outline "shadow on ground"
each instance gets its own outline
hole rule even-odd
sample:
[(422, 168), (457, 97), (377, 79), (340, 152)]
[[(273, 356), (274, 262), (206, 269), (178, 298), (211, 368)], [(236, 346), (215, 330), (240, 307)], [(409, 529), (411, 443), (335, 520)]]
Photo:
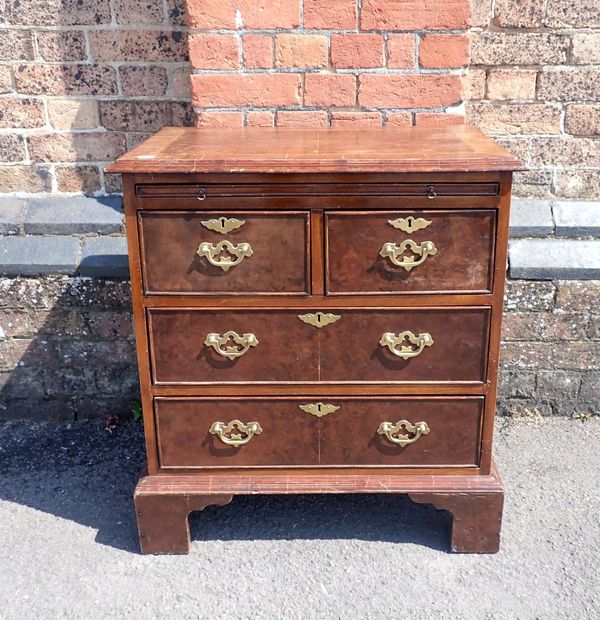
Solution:
[[(126, 422), (110, 432), (97, 423), (76, 422), (71, 424), (30, 426), (14, 425), (0, 427), (0, 499), (24, 505), (97, 530), (96, 543), (138, 554), (137, 536), (132, 498), (133, 489), (144, 464), (143, 432), (140, 425)], [(438, 511), (431, 506), (414, 504), (405, 495), (357, 495), (241, 496), (225, 507), (212, 506), (201, 513), (193, 513), (190, 518), (192, 540), (289, 540), (352, 539), (424, 545), (437, 550), (448, 550), (451, 519), (449, 513)]]

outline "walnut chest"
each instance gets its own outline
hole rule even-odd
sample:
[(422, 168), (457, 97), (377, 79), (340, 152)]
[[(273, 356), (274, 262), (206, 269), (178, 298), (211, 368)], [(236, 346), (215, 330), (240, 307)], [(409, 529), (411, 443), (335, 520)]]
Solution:
[(138, 484), (134, 496), (143, 553), (186, 553), (189, 547), (188, 513), (211, 504), (226, 504), (235, 494), (276, 493), (408, 493), (414, 501), (430, 503), (453, 514), (452, 551), (491, 552), (498, 550), (503, 490), (491, 456), (508, 229), (511, 177), (519, 162), (472, 127), (443, 128), (313, 129), (165, 129), (111, 165), (109, 172), (122, 172), (148, 467)]

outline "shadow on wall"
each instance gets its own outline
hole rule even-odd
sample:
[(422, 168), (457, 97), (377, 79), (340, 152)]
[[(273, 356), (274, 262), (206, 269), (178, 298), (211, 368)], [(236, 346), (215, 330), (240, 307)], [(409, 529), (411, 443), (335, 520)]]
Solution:
[(37, 421), (103, 418), (114, 415), (127, 418), (133, 405), (140, 398), (131, 314), (130, 285), (128, 281), (80, 277), (48, 276), (37, 278), (0, 278), (0, 311), (2, 315), (0, 349), (0, 421), (30, 420)]
[[(139, 551), (132, 496), (133, 490), (144, 464), (143, 435), (141, 425), (132, 423), (117, 426), (112, 432), (107, 432), (103, 425), (81, 422), (70, 425), (48, 425), (33, 429), (22, 426), (0, 428), (0, 498), (97, 530), (96, 543), (131, 552)], [(200, 513), (193, 513), (190, 519), (192, 541), (319, 540), (361, 540), (416, 544), (447, 552), (451, 519), (450, 514), (428, 505), (413, 504), (406, 496), (376, 494), (358, 495), (239, 496), (226, 506), (213, 506)], [(58, 525), (62, 531), (73, 531)]]
[[(53, 183), (57, 192), (117, 193), (121, 191), (120, 175), (105, 175), (103, 171), (106, 165), (166, 125), (193, 125), (194, 121), (189, 91), (189, 71), (184, 9), (185, 0), (148, 0), (144, 2), (111, 2), (107, 0), (73, 0), (23, 3), (16, 0), (7, 0), (5, 14), (9, 26), (18, 26), (23, 37), (35, 36), (36, 43), (20, 54), (13, 69), (19, 99), (15, 103), (26, 101), (27, 109), (15, 112), (17, 116), (27, 113), (28, 119), (23, 126), (34, 129), (25, 137), (33, 167), (19, 166), (3, 191), (53, 191)], [(43, 119), (47, 112), (48, 124)]]

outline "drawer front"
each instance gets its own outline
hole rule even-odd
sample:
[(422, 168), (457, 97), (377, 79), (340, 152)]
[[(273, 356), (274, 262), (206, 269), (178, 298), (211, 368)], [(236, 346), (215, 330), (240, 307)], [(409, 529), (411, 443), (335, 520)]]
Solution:
[(320, 441), (320, 465), (333, 465), (442, 466), (477, 466), (479, 461), (480, 431), (484, 401), (483, 397), (434, 398), (420, 397), (358, 399), (339, 402), (340, 410), (321, 418)]
[(376, 212), (346, 212), (328, 213), (326, 219), (326, 286), (328, 294), (369, 293), (408, 293), (489, 292), (492, 288), (493, 261), (496, 214), (495, 210), (423, 210)]
[[(164, 309), (150, 309), (148, 313), (153, 377), (155, 382), (161, 384), (263, 382), (310, 382), (318, 380), (318, 330), (309, 327), (297, 318), (298, 313), (289, 310), (273, 311), (170, 310)], [(228, 337), (219, 344), (214, 337), (206, 344), (210, 333), (224, 338), (229, 333)], [(239, 354), (229, 352), (228, 348), (235, 348)]]
[[(287, 466), (296, 465), (313, 465), (318, 463), (319, 431), (317, 420), (300, 410), (293, 402), (283, 400), (231, 399), (188, 399), (160, 398), (155, 400), (155, 419), (157, 431), (160, 465), (164, 468), (247, 466), (274, 465)], [(235, 434), (248, 441), (241, 445), (231, 445), (224, 442), (222, 438), (230, 441)], [(237, 419), (243, 426), (236, 426), (227, 431), (227, 425)], [(215, 422), (224, 424), (222, 428), (214, 427)]]
[(178, 294), (306, 294), (310, 293), (308, 244), (309, 234), (309, 212), (259, 212), (163, 211), (139, 211), (139, 223), (145, 292), (155, 294), (167, 293)]
[(383, 382), (388, 383), (427, 382), (483, 382), (485, 378), (490, 309), (486, 307), (477, 308), (395, 309), (346, 308), (330, 309), (320, 315), (327, 324), (318, 327), (311, 323), (318, 314), (315, 309), (249, 310), (148, 309), (153, 379), (158, 384), (243, 383)]
[(485, 382), (490, 316), (490, 310), (486, 307), (473, 308), (413, 309), (340, 309), (341, 319), (332, 325), (322, 329), (320, 348), (320, 371), (322, 381), (342, 382)]
[(484, 401), (482, 397), (443, 397), (323, 398), (221, 398), (155, 398), (155, 414), (160, 464), (163, 469), (281, 466), (314, 467), (358, 466), (439, 467), (476, 467), (479, 461), (480, 429)]

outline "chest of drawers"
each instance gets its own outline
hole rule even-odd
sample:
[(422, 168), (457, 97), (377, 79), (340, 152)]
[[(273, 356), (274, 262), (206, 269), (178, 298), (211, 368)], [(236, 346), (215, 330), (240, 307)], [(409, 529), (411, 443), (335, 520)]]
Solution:
[(498, 547), (504, 493), (491, 455), (512, 172), (520, 163), (472, 127), (355, 130), (263, 129), (231, 130), (165, 129), (112, 165), (108, 171), (122, 173), (148, 468), (134, 494), (142, 552), (185, 553), (189, 548), (188, 514), (211, 504), (224, 504), (240, 493), (408, 493), (414, 501), (429, 503), (453, 513), (452, 551), (494, 552)]

